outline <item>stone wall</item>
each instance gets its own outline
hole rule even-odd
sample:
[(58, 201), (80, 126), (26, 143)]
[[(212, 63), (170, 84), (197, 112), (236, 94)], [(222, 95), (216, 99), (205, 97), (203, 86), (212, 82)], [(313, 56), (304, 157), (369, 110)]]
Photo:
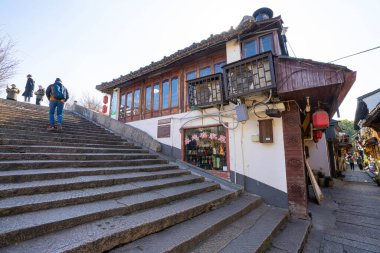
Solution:
[(161, 152), (161, 144), (147, 133), (139, 129), (116, 120), (109, 117), (93, 111), (83, 107), (77, 104), (74, 104), (67, 109), (72, 111), (97, 124), (109, 130), (114, 133), (119, 135), (153, 151), (157, 152)]

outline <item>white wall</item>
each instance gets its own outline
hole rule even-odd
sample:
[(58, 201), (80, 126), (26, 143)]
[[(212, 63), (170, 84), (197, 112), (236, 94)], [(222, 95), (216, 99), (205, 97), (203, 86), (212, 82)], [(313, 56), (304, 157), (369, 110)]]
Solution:
[(238, 40), (234, 39), (229, 41), (226, 43), (226, 50), (227, 62), (225, 63), (229, 64), (229, 63), (237, 61), (241, 59), (241, 50), (240, 43)]
[(309, 150), (309, 156), (308, 160), (310, 165), (312, 169), (318, 171), (322, 171), (325, 175), (326, 176), (331, 176), (330, 172), (330, 168), (328, 152), (327, 144), (325, 136), (325, 133), (323, 133), (322, 139), (315, 143), (311, 140), (312, 141), (305, 141), (305, 146), (308, 146)]
[[(230, 171), (234, 171), (259, 181), (287, 193), (284, 149), (282, 125), (282, 118), (273, 118), (273, 124), (274, 142), (265, 144), (251, 141), (251, 135), (259, 135), (258, 119), (251, 111), (250, 118), (245, 124), (241, 124), (234, 130), (229, 130)], [(162, 143), (181, 149), (181, 145), (182, 137), (180, 133), (181, 127), (202, 126), (214, 125), (218, 123), (217, 116), (209, 117), (199, 118), (202, 114), (199, 110), (185, 113), (127, 123), (146, 132)], [(157, 130), (158, 120), (171, 118), (171, 138), (157, 138)], [(217, 115), (218, 110), (214, 108), (203, 110), (203, 115), (212, 114)], [(223, 121), (229, 122), (229, 126), (234, 126), (232, 118), (223, 118)], [(235, 105), (231, 105), (224, 108), (227, 111), (233, 109)], [(235, 111), (230, 111), (229, 114), (235, 114)], [(260, 113), (260, 107), (255, 113)], [(264, 116), (264, 114), (259, 114), (259, 116)]]

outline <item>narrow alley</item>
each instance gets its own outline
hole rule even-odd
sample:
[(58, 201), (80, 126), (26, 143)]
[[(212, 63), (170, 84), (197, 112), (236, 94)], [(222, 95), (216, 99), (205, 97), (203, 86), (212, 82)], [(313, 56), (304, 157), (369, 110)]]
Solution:
[(355, 170), (346, 169), (344, 179), (334, 179), (334, 188), (322, 188), (325, 198), (319, 206), (314, 202), (309, 202), (309, 207), (312, 217), (312, 227), (307, 241), (303, 251), (309, 253), (318, 252), (329, 253), (380, 252), (380, 188), (375, 184), (370, 176), (367, 172), (359, 170), (355, 164)]

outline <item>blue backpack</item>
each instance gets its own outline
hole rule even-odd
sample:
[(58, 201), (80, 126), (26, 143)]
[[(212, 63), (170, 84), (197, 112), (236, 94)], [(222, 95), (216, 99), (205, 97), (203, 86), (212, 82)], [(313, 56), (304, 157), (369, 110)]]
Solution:
[(64, 100), (62, 99), (66, 100), (66, 89), (61, 83), (57, 82), (56, 81), (53, 85), (52, 89), (53, 93), (52, 92), (53, 97), (59, 100)]

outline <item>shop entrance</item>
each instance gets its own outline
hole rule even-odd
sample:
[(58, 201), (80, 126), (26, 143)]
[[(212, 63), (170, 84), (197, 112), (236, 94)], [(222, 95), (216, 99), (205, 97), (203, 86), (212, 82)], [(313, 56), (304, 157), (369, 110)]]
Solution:
[(207, 170), (222, 171), (229, 171), (227, 159), (227, 141), (226, 129), (222, 126), (211, 126), (207, 127), (184, 129), (184, 136), (183, 142), (184, 144), (184, 152), (183, 156), (185, 161), (196, 166)]

